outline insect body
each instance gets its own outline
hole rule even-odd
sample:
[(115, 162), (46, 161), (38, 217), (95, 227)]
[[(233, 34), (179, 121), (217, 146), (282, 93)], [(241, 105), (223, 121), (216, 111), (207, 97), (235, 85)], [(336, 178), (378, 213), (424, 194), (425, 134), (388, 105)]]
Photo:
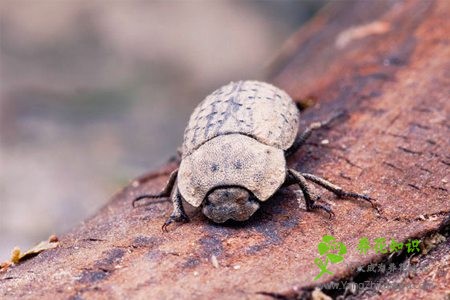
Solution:
[(324, 122), (313, 123), (302, 133), (298, 134), (299, 111), (290, 97), (282, 90), (267, 83), (255, 81), (239, 81), (225, 85), (208, 96), (195, 108), (184, 134), (180, 167), (171, 174), (167, 185), (161, 193), (154, 195), (142, 195), (133, 202), (146, 198), (170, 197), (174, 206), (172, 214), (164, 224), (164, 228), (172, 222), (185, 222), (189, 220), (182, 205), (182, 198), (195, 207), (201, 207), (204, 214), (214, 222), (222, 223), (230, 219), (240, 221), (248, 220), (259, 207), (261, 202), (266, 201), (283, 185), (298, 184), (303, 193), (308, 210), (321, 209), (333, 214), (329, 206), (317, 205), (311, 195), (306, 181), (309, 180), (331, 191), (340, 197), (360, 198), (371, 202), (369, 196), (346, 192), (341, 188), (323, 179), (310, 174), (302, 173), (286, 167), (286, 157), (293, 153), (303, 144), (313, 131), (330, 123), (334, 118)]

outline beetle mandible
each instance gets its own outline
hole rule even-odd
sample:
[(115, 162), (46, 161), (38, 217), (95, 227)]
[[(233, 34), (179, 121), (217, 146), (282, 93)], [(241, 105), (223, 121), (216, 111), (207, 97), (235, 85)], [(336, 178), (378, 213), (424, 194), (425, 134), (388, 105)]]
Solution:
[(329, 206), (318, 204), (312, 196), (307, 183), (308, 180), (332, 192), (338, 196), (363, 199), (374, 205), (370, 196), (345, 191), (340, 187), (326, 180), (311, 174), (299, 172), (286, 166), (286, 158), (297, 151), (314, 131), (327, 125), (337, 117), (335, 116), (326, 121), (312, 123), (302, 133), (298, 132), (300, 112), (288, 94), (282, 90), (270, 84), (257, 81), (241, 81), (230, 83), (218, 89), (204, 99), (194, 110), (185, 131), (179, 168), (172, 172), (165, 188), (158, 194), (145, 194), (134, 199), (133, 204), (144, 198), (158, 198), (169, 197), (173, 204), (173, 212), (163, 225), (164, 231), (172, 222), (188, 222), (189, 219), (183, 207), (182, 200), (195, 207), (201, 207), (203, 214), (216, 223), (222, 223), (230, 219), (238, 221), (248, 220), (260, 206), (261, 202), (268, 200), (280, 187), (297, 183), (303, 193), (308, 211), (320, 209), (329, 213), (330, 217), (334, 214)]

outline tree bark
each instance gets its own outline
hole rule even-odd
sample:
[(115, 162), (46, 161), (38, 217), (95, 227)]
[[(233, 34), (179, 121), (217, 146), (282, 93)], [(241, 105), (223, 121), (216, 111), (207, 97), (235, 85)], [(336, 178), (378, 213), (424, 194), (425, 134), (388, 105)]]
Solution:
[[(120, 192), (97, 214), (61, 238), (59, 246), (0, 273), (0, 295), (4, 298), (33, 298), (48, 297), (82, 299), (138, 298), (147, 299), (212, 298), (235, 299), (297, 298), (310, 295), (319, 285), (329, 282), (361, 281), (368, 278), (377, 282), (406, 281), (418, 287), (395, 290), (391, 286), (357, 290), (355, 294), (370, 297), (412, 298), (448, 295), (449, 253), (448, 225), (450, 218), (450, 202), (448, 193), (449, 145), (449, 114), (450, 52), (448, 32), (450, 28), (450, 1), (378, 1), (336, 2), (326, 7), (284, 45), (271, 67), (267, 80), (286, 90), (294, 100), (312, 106), (302, 111), (301, 128), (314, 121), (324, 120), (337, 111), (345, 110), (348, 116), (337, 121), (328, 129), (314, 133), (310, 141), (288, 161), (290, 167), (326, 178), (350, 191), (364, 192), (375, 198), (382, 211), (380, 215), (367, 204), (356, 200), (342, 200), (324, 192), (321, 199), (330, 203), (336, 216), (333, 220), (320, 211), (308, 212), (298, 204), (297, 195), (289, 188), (279, 191), (250, 221), (237, 225), (217, 225), (209, 222), (200, 212), (188, 211), (192, 222), (182, 225), (171, 225), (167, 234), (160, 227), (171, 212), (171, 204), (165, 203), (132, 209), (131, 202), (136, 195), (159, 192), (176, 164), (172, 162), (155, 172), (134, 181)], [(372, 251), (362, 256), (356, 249), (360, 238), (383, 238), (406, 242), (412, 239), (422, 239), (423, 246), (436, 236), (437, 232), (447, 240), (431, 252), (412, 258), (408, 255), (398, 256), (394, 262), (415, 262), (419, 271), (413, 275), (400, 271), (389, 274), (361, 274), (354, 268), (371, 264), (393, 262), (389, 255)], [(317, 246), (324, 235), (331, 235), (347, 246), (346, 263), (331, 265), (332, 273), (313, 281), (319, 270), (314, 261), (319, 255)], [(322, 292), (331, 296), (348, 295), (351, 291), (342, 288), (333, 290), (322, 287)]]

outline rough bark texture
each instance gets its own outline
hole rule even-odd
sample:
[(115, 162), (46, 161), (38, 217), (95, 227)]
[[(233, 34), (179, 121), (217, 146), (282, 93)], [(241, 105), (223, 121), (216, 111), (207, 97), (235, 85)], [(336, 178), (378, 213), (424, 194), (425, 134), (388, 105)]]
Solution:
[[(386, 260), (386, 255), (371, 253), (364, 256), (355, 251), (359, 238), (364, 236), (372, 240), (379, 237), (401, 241), (425, 236), (437, 231), (446, 235), (450, 212), (448, 189), (449, 147), (449, 106), (450, 49), (448, 36), (450, 15), (450, 1), (417, 1), (404, 2), (380, 1), (339, 2), (327, 7), (288, 41), (272, 68), (269, 80), (283, 88), (295, 99), (317, 99), (316, 104), (303, 113), (301, 128), (313, 121), (325, 119), (337, 110), (347, 109), (348, 117), (338, 121), (329, 129), (318, 132), (305, 147), (289, 160), (289, 165), (296, 169), (322, 176), (352, 191), (363, 191), (376, 198), (383, 211), (380, 216), (367, 204), (351, 200), (339, 200), (325, 192), (321, 198), (332, 203), (336, 218), (331, 219), (321, 212), (308, 212), (300, 206), (292, 189), (284, 189), (262, 206), (262, 210), (249, 221), (239, 225), (214, 225), (199, 213), (190, 211), (192, 222), (180, 226), (176, 225), (164, 234), (160, 227), (172, 209), (167, 203), (133, 209), (130, 202), (137, 194), (160, 191), (175, 165), (170, 163), (153, 175), (144, 176), (118, 193), (104, 209), (62, 238), (59, 248), (49, 250), (12, 268), (0, 275), (0, 295), (4, 298), (27, 298), (46, 297), (82, 299), (101, 298), (159, 298), (164, 299), (187, 298), (237, 298), (268, 299), (259, 291), (279, 297), (294, 298), (322, 283), (358, 276), (344, 264), (332, 265), (333, 276), (323, 276), (317, 282), (312, 280), (319, 272), (314, 260), (318, 255), (317, 246), (324, 234), (331, 234), (347, 245), (348, 252), (344, 260), (353, 266)], [(429, 295), (445, 297), (449, 292), (449, 244), (448, 240), (418, 260), (418, 265), (430, 268), (406, 277), (399, 273), (398, 277), (417, 284), (417, 289), (385, 289), (364, 293), (366, 297), (413, 297)], [(211, 262), (213, 256), (217, 258), (218, 267)]]

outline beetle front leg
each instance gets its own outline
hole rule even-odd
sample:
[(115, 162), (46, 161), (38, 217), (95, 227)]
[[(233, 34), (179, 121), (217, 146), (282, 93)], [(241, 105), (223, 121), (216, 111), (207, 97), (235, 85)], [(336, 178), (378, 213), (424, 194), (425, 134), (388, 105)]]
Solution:
[(312, 174), (305, 173), (301, 173), (302, 176), (307, 179), (319, 185), (332, 192), (340, 198), (349, 198), (362, 199), (368, 202), (372, 205), (372, 207), (378, 211), (378, 209), (372, 200), (374, 200), (367, 195), (344, 191), (342, 188), (324, 179), (319, 177)]
[[(135, 207), (136, 202), (140, 201), (140, 200), (149, 198), (152, 199), (166, 198), (170, 196), (176, 181), (178, 172), (178, 168), (170, 174), (168, 181), (166, 185), (160, 193), (156, 194), (147, 194), (141, 195), (135, 198), (132, 203), (132, 206)], [(168, 199), (164, 199), (164, 200), (155, 201), (148, 204), (150, 204), (164, 202), (168, 201)]]
[(305, 199), (306, 205), (308, 211), (319, 209), (323, 210), (330, 214), (330, 218), (335, 215), (334, 214), (334, 213), (330, 207), (314, 203), (316, 201), (312, 199), (310, 190), (309, 189), (306, 179), (298, 172), (292, 169), (288, 170), (289, 175), (291, 175), (293, 182), (298, 184), (303, 193)]
[(173, 211), (170, 216), (165, 222), (162, 227), (163, 231), (167, 231), (167, 226), (174, 222), (189, 222), (189, 218), (185, 212), (182, 202), (182, 198), (178, 190), (178, 188), (174, 188), (176, 189), (172, 192), (171, 199), (173, 203)]

